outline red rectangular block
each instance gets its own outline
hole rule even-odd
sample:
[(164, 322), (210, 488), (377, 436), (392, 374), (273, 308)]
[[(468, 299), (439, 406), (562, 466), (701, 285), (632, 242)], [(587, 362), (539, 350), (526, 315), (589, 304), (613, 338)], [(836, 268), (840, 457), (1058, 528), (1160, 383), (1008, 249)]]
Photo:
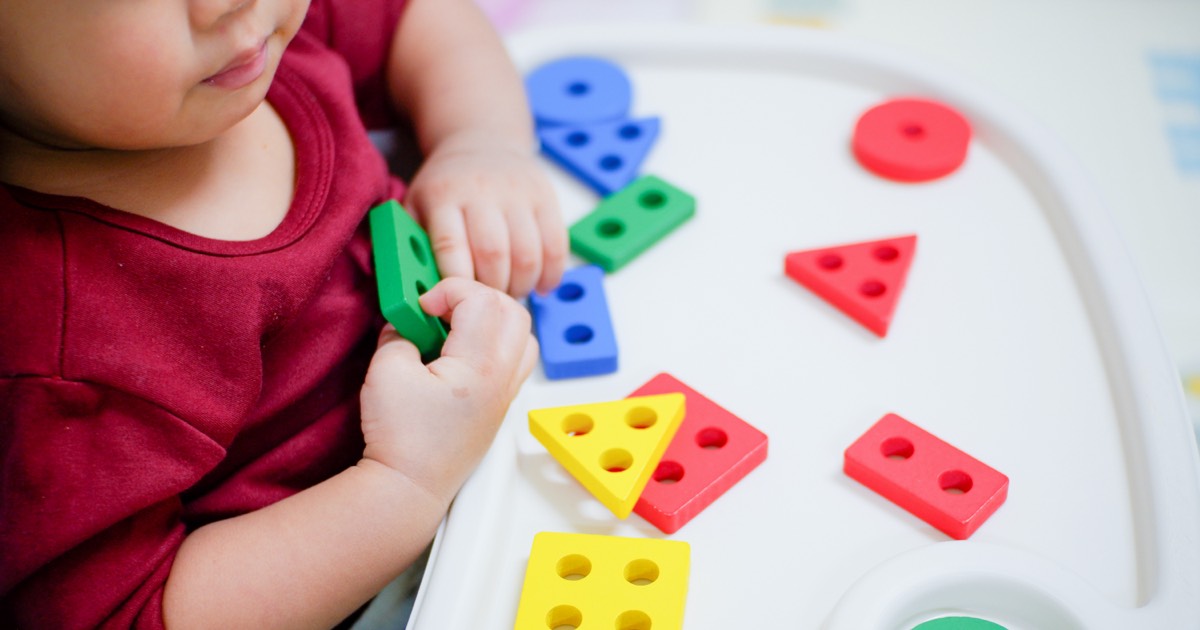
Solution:
[(668, 374), (662, 372), (629, 396), (643, 396), (679, 392), (686, 396), (686, 410), (684, 419), (633, 510), (667, 534), (673, 533), (697, 515), (762, 462), (767, 456), (767, 436), (739, 418)]
[(846, 450), (844, 456), (845, 473), (955, 539), (967, 539), (1006, 500), (1009, 478), (897, 415), (888, 413)]

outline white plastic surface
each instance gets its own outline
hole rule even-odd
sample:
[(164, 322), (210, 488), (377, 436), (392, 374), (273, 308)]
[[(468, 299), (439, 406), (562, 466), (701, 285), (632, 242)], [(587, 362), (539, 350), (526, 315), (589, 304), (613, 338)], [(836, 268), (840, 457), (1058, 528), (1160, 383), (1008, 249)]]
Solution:
[[(766, 433), (771, 443), (767, 461), (672, 537), (692, 544), (692, 565), (685, 623), (689, 630), (740, 628), (900, 629), (948, 613), (969, 614), (1018, 628), (1200, 628), (1200, 500), (1196, 458), (1179, 385), (1129, 262), (1093, 187), (1069, 156), (1034, 123), (966, 81), (884, 50), (824, 33), (788, 29), (606, 28), (530, 33), (510, 43), (522, 70), (568, 54), (602, 55), (627, 69), (634, 86), (633, 115), (663, 117), (663, 131), (644, 168), (697, 196), (696, 218), (605, 281), (622, 363), (614, 375), (551, 383), (537, 370), (513, 406), (491, 451), (456, 501), (441, 533), (410, 627), (419, 630), (512, 628), (532, 537), (541, 530), (665, 537), (636, 514), (620, 522), (572, 480), (527, 432), (529, 409), (622, 398), (661, 370), (672, 374)], [(1008, 500), (968, 541), (956, 542), (842, 474), (842, 451), (882, 415), (893, 411), (1011, 477)], [(920, 95), (948, 103), (971, 120), (976, 135), (962, 169), (937, 182), (907, 186), (882, 180), (860, 168), (848, 150), (854, 122), (869, 106), (895, 95)], [(913, 267), (887, 339), (876, 337), (782, 274), (788, 251), (908, 234), (920, 236)], [(548, 163), (569, 223), (591, 211), (597, 198)], [(586, 620), (580, 630), (613, 626)]]

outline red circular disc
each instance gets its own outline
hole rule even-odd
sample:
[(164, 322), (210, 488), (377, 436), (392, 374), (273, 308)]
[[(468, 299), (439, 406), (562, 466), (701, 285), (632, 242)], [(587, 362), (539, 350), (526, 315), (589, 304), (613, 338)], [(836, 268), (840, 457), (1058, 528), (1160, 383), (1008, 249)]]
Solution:
[(864, 167), (880, 176), (899, 181), (914, 182), (928, 181), (947, 175), (959, 167), (965, 160), (971, 133), (970, 125), (962, 115), (945, 105), (933, 101), (916, 99), (897, 99), (882, 103), (870, 109), (859, 118), (854, 131), (852, 147), (855, 156)]

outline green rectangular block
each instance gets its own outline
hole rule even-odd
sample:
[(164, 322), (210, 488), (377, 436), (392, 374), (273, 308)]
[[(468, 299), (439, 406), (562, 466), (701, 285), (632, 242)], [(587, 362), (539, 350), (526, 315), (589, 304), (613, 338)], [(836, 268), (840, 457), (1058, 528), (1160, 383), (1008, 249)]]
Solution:
[(571, 247), (575, 253), (611, 272), (616, 271), (695, 214), (695, 197), (654, 176), (647, 175), (636, 180), (620, 191), (606, 198), (590, 213), (574, 224), (569, 231)]
[(380, 306), (384, 316), (396, 329), (400, 335), (414, 343), (426, 362), (437, 358), (447, 334), (445, 327), (440, 319), (428, 315), (420, 308), (419, 297), (441, 280), (427, 234), (397, 201), (391, 200), (370, 209), (369, 218)]

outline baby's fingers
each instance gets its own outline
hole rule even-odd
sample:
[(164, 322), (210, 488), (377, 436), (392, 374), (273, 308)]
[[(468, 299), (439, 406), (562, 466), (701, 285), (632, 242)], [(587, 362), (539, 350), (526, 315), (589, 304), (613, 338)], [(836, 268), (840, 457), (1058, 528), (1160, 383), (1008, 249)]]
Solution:
[(428, 371), (423, 366), (419, 352), (414, 344), (399, 336), (393, 326), (388, 324), (383, 329), (379, 337), (376, 350), (372, 358), (365, 377), (360, 399), (362, 403), (362, 417), (366, 427), (370, 428), (390, 411), (398, 408), (402, 401), (398, 394), (399, 386), (428, 375)]
[(467, 229), (462, 211), (455, 207), (448, 206), (424, 213), (431, 243), (440, 273), (444, 277), (474, 278), (475, 272)]
[(378, 338), (376, 351), (372, 359), (372, 366), (397, 362), (409, 365), (421, 365), (420, 353), (414, 344), (400, 336), (394, 327), (389, 323), (384, 326)]
[(517, 376), (517, 386), (529, 376), (539, 359), (539, 346), (537, 340), (532, 335), (528, 335), (521, 362), (520, 370)]
[(545, 293), (555, 288), (559, 285), (566, 266), (568, 247), (567, 233), (560, 213), (556, 204), (540, 208), (535, 217), (541, 234), (542, 260), (541, 275), (536, 286), (537, 291)]
[(528, 312), (510, 297), (479, 283), (460, 278), (447, 278), (421, 297), (421, 305), (427, 314), (449, 320), (451, 331), (442, 349), (442, 357), (468, 358), (489, 361), (504, 361), (512, 363), (513, 368), (518, 367), (530, 335), (530, 320)]
[(467, 226), (467, 237), (473, 258), (475, 277), (479, 282), (501, 291), (507, 291), (510, 279), (510, 259), (511, 255), (510, 228), (501, 212), (495, 207), (488, 205), (473, 205), (465, 208), (464, 215)]
[(511, 238), (511, 273), (506, 292), (515, 297), (524, 297), (532, 291), (542, 275), (543, 261), (543, 250), (539, 228), (532, 212), (517, 211), (509, 215), (509, 231)]
[(485, 296), (492, 290), (476, 282), (460, 277), (445, 277), (429, 291), (422, 295), (419, 299), (422, 309), (429, 315), (447, 320), (454, 326), (454, 312), (460, 306), (474, 296)]

